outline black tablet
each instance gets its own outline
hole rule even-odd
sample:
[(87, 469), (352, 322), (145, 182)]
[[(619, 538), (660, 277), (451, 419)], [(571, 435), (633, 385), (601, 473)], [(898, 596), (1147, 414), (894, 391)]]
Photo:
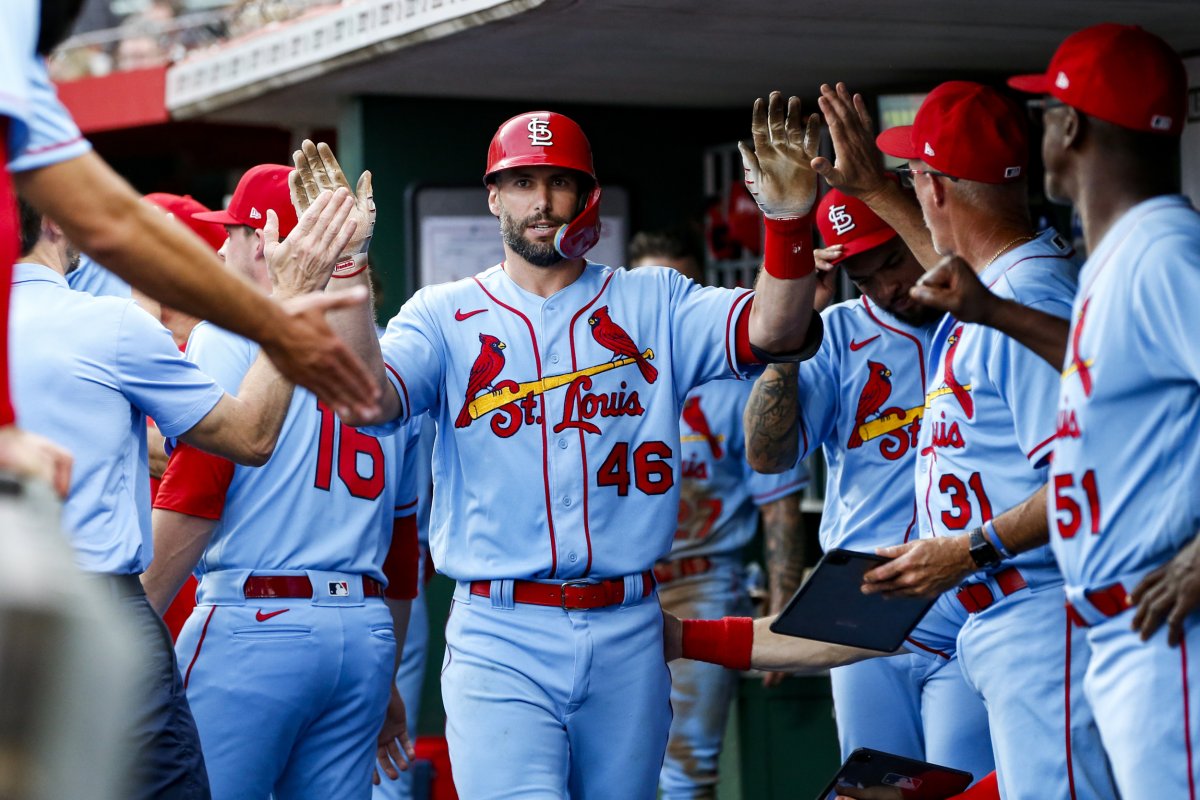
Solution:
[(896, 650), (933, 604), (935, 599), (911, 598), (885, 598), (879, 595), (864, 595), (860, 590), (865, 572), (889, 560), (874, 554), (834, 548), (824, 555), (809, 578), (799, 589), (784, 610), (769, 628), (776, 633), (885, 652)]
[(945, 767), (861, 747), (852, 752), (837, 774), (816, 800), (834, 800), (838, 795), (838, 787), (845, 786), (871, 790), (870, 795), (873, 800), (941, 800), (963, 792), (974, 778), (969, 772)]

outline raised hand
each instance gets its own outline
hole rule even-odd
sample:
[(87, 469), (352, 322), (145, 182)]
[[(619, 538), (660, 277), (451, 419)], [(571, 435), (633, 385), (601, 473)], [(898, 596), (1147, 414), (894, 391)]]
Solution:
[(818, 152), (820, 119), (815, 113), (805, 120), (801, 114), (799, 97), (791, 97), (784, 103), (782, 94), (776, 91), (771, 93), (766, 104), (761, 97), (755, 100), (752, 115), (753, 150), (744, 142), (739, 142), (747, 186), (765, 216), (776, 219), (797, 218), (808, 214), (817, 198), (817, 177), (810, 164)]
[(267, 210), (267, 220), (263, 230), (264, 242), (264, 254), (276, 294), (280, 296), (292, 296), (323, 290), (332, 274), (336, 262), (357, 231), (357, 220), (351, 217), (355, 202), (346, 188), (340, 188), (335, 191), (322, 191), (302, 214), (294, 230), (283, 242), (278, 239), (278, 217), (273, 210)]
[(818, 248), (813, 250), (817, 280), (814, 296), (814, 311), (821, 312), (831, 304), (836, 293), (837, 285), (837, 265), (831, 262), (840, 257), (844, 251), (844, 245), (834, 245), (827, 248)]
[[(295, 170), (289, 179), (293, 202), (299, 215), (324, 191), (335, 191), (340, 188), (351, 191), (350, 185), (331, 148), (323, 142), (316, 143), (306, 139), (301, 148), (293, 153)], [(346, 249), (340, 256), (339, 261), (367, 253), (373, 233), (376, 216), (371, 173), (364, 170), (353, 191), (354, 203), (352, 216), (358, 227)]]
[(873, 195), (887, 188), (889, 180), (881, 162), (880, 152), (876, 146), (872, 119), (860, 94), (851, 94), (844, 84), (839, 82), (835, 88), (823, 83), (818, 103), (829, 129), (835, 153), (834, 163), (823, 157), (814, 158), (811, 165), (831, 186), (866, 201)]
[(910, 291), (911, 297), (923, 304), (951, 314), (958, 320), (963, 322), (987, 324), (992, 312), (999, 301), (983, 284), (974, 270), (963, 259), (953, 256), (947, 256), (921, 278)]

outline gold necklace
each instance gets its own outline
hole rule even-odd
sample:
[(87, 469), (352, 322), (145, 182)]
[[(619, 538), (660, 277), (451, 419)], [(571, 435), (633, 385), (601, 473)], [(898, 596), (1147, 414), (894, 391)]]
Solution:
[(993, 263), (1002, 255), (1014, 246), (1036, 239), (1036, 235), (1023, 235), (1012, 240), (1004, 245), (984, 264), (984, 270)]

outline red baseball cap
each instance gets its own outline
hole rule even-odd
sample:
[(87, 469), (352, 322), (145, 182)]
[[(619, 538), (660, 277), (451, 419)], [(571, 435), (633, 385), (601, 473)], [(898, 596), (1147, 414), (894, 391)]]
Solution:
[(1188, 81), (1183, 61), (1165, 41), (1137, 26), (1105, 23), (1080, 30), (1063, 41), (1052, 58), (1045, 74), (1015, 76), (1007, 81), (1013, 88), (1033, 94), (1048, 94), (1090, 116), (1132, 130), (1178, 136), (1185, 125)]
[(220, 211), (212, 211), (195, 214), (194, 219), (226, 225), (244, 225), (261, 230), (266, 224), (266, 210), (274, 210), (279, 218), (279, 236), (286, 237), (297, 224), (297, 215), (291, 201), (288, 179), (293, 168), (281, 165), (265, 164), (252, 167), (240, 179), (227, 209)]
[(870, 250), (896, 237), (898, 233), (875, 214), (865, 203), (836, 189), (830, 189), (822, 198), (818, 206), (816, 222), (825, 246), (841, 245), (844, 249), (842, 255), (830, 262), (836, 264), (848, 258)]
[(179, 220), (199, 236), (215, 250), (219, 250), (227, 238), (227, 233), (222, 225), (197, 219), (193, 215), (200, 213), (211, 213), (209, 209), (189, 195), (181, 196), (168, 193), (152, 193), (144, 196), (145, 200), (159, 207)]
[(902, 159), (923, 161), (937, 170), (958, 178), (993, 184), (1009, 183), (1025, 176), (1028, 157), (1028, 134), (1023, 111), (1017, 104), (990, 87), (968, 81), (952, 81), (941, 84), (929, 93), (918, 110), (912, 126), (897, 126), (884, 131), (876, 138), (877, 145), (885, 153)]

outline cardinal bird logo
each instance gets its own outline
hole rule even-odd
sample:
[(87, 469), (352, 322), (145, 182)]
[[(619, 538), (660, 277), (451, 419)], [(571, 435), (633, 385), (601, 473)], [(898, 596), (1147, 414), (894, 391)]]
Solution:
[(973, 399), (968, 391), (957, 379), (954, 373), (953, 362), (956, 351), (962, 339), (963, 328), (960, 324), (947, 339), (947, 348), (944, 361), (944, 379), (946, 385), (959, 403), (964, 413), (968, 419), (973, 418)]
[(626, 332), (610, 318), (607, 305), (596, 309), (588, 320), (595, 341), (613, 353), (613, 360), (624, 357), (633, 359), (646, 382), (652, 384), (657, 380), (658, 373), (655, 367), (651, 365)]
[(891, 395), (892, 387), (890, 379), (892, 372), (884, 364), (874, 361), (867, 361), (869, 375), (860, 396), (855, 414), (855, 422), (846, 447), (852, 449), (861, 447), (863, 443), (859, 428), (871, 417), (879, 413)]
[(685, 402), (682, 412), (682, 419), (692, 430), (704, 437), (709, 445), (714, 459), (721, 459), (724, 455), (719, 439), (712, 431), (708, 421), (700, 405), (700, 397), (690, 397)]
[(1090, 363), (1081, 358), (1079, 354), (1079, 344), (1082, 335), (1091, 298), (1089, 297), (1085, 301), (1080, 311), (1080, 315), (1071, 338), (1070, 365), (1078, 374), (1085, 397), (1090, 397), (1093, 383), (1090, 371)]
[(480, 333), (481, 350), (471, 369), (464, 403), (455, 423), (455, 428), (464, 428), (470, 425), (472, 421), (469, 409), (471, 403), (483, 388), (491, 389), (493, 382), (505, 365), (504, 351), (506, 344), (493, 335)]

